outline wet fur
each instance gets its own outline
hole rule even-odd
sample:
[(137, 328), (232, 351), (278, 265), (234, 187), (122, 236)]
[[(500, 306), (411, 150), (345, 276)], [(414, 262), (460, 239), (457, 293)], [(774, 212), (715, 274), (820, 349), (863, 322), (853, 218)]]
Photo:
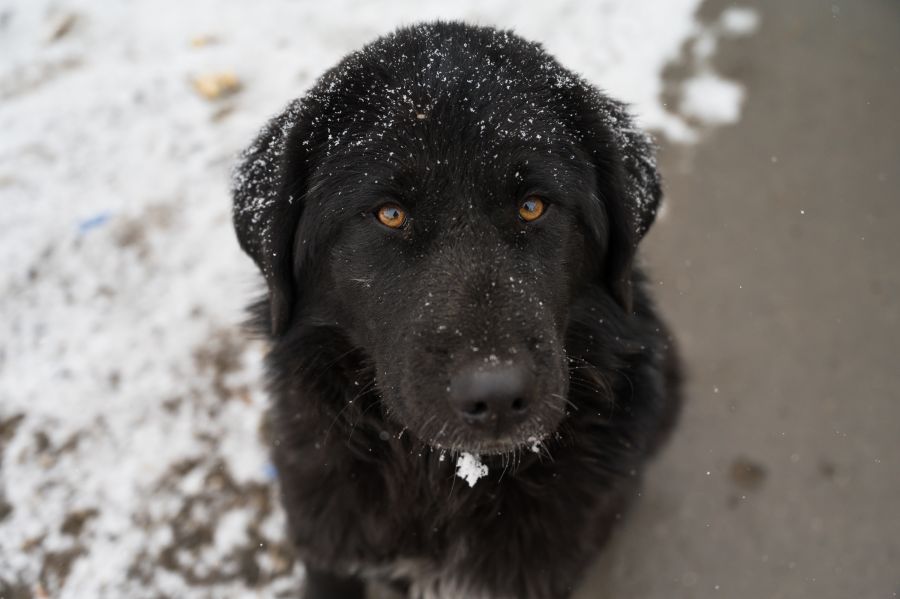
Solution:
[[(650, 143), (632, 124), (624, 108), (559, 66), (536, 45), (492, 29), (441, 23), (400, 30), (346, 59), (264, 129), (238, 168), (235, 181), (235, 224), (239, 240), (265, 276), (270, 293), (254, 307), (256, 328), (269, 338), (270, 433), (291, 539), (309, 570), (308, 597), (355, 597), (363, 591), (358, 578), (393, 580), (414, 598), (559, 599), (567, 597), (633, 498), (646, 460), (660, 446), (678, 414), (680, 370), (671, 338), (656, 313), (633, 257), (638, 242), (652, 222), (661, 196)], [(441, 395), (449, 371), (477, 355), (476, 343), (509, 353), (506, 341), (532, 359), (546, 397), (526, 435), (539, 440), (485, 456), (490, 474), (471, 488), (453, 472), (459, 450), (479, 451), (479, 440), (449, 420)], [(456, 194), (416, 205), (417, 220), (403, 236), (390, 238), (366, 217), (368, 179), (398, 172), (389, 188), (378, 187), (374, 194), (401, 194), (416, 184), (422, 197), (452, 188)], [(523, 155), (536, 172), (529, 175), (561, 198), (541, 230), (501, 220), (508, 199), (512, 208), (520, 190), (498, 184), (520, 171)], [(499, 131), (498, 105), (514, 135)], [(545, 138), (548, 158), (527, 145)], [(474, 213), (454, 206), (455, 198), (477, 205)], [(394, 153), (412, 157), (401, 168), (392, 164)], [(396, 99), (397, 89), (408, 89), (409, 108)], [(460, 330), (456, 338), (434, 332), (442, 326)], [(495, 123), (487, 134), (472, 125), (480, 120)], [(436, 67), (417, 59), (438, 56)], [(485, 56), (494, 72), (481, 71)], [(397, 113), (382, 121), (387, 106)]]

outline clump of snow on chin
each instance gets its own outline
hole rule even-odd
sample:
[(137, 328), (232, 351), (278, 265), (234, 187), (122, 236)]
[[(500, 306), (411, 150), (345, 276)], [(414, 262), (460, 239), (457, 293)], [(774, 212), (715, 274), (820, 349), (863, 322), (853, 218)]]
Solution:
[(480, 461), (479, 457), (467, 452), (463, 452), (459, 457), (456, 464), (456, 475), (466, 481), (470, 487), (474, 486), (480, 478), (486, 477), (489, 471), (487, 466)]

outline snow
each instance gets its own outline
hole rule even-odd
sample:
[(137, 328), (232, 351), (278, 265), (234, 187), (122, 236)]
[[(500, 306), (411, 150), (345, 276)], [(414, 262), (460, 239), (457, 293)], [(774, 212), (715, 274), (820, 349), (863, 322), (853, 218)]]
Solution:
[(242, 510), (232, 510), (221, 517), (216, 530), (214, 542), (214, 548), (221, 554), (226, 554), (246, 543), (247, 537), (246, 531), (249, 525), (247, 512)]
[(743, 36), (751, 34), (755, 32), (759, 25), (759, 16), (754, 10), (744, 7), (730, 7), (722, 13), (719, 21), (724, 32), (731, 35), (738, 36)]
[(456, 476), (466, 481), (470, 487), (474, 486), (480, 478), (487, 476), (489, 471), (488, 467), (481, 462), (478, 456), (472, 454), (467, 452), (462, 452), (459, 457), (456, 464)]
[[(156, 1), (70, 0), (0, 1), (0, 280), (0, 583), (27, 596), (80, 597), (144, 597), (275, 596), (298, 585), (303, 568), (293, 566), (259, 425), (267, 402), (260, 386), (264, 345), (241, 332), (244, 306), (262, 287), (254, 265), (237, 247), (231, 225), (230, 172), (236, 156), (264, 122), (347, 52), (401, 24), (442, 17), (513, 27), (521, 34), (540, 41), (565, 64), (632, 105), (641, 123), (675, 139), (690, 140), (700, 128), (738, 118), (741, 98), (721, 84), (694, 91), (716, 103), (688, 102), (689, 120), (661, 104), (662, 70), (687, 40), (704, 32), (693, 16), (700, 0), (601, 0), (588, 6), (574, 0), (558, 2), (400, 1), (389, 4), (336, 0), (323, 4), (276, 0), (251, 7), (239, 0)], [(461, 472), (471, 486), (487, 471), (476, 457), (463, 455)], [(727, 31), (748, 31), (746, 12), (728, 18)]]
[(693, 75), (681, 84), (681, 95), (678, 108), (681, 115), (695, 123), (702, 123), (707, 126), (721, 126), (737, 122), (740, 116), (745, 94), (743, 86), (735, 81), (724, 78), (717, 74), (712, 64), (713, 58), (722, 38), (735, 38), (750, 35), (756, 30), (759, 24), (759, 16), (754, 10), (743, 7), (728, 7), (720, 16), (718, 20), (710, 25), (697, 27), (693, 41), (691, 57)]
[(744, 92), (740, 85), (709, 73), (689, 79), (684, 85), (682, 100), (680, 107), (683, 114), (692, 117), (701, 118), (710, 124), (721, 125), (733, 123), (739, 119)]

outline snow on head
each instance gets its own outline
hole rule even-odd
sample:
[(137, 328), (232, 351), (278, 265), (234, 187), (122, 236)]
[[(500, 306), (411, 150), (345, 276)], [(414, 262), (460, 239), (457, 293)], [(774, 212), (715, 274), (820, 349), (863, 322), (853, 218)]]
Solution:
[(477, 456), (467, 452), (463, 452), (458, 458), (456, 466), (456, 475), (466, 481), (470, 487), (474, 486), (480, 478), (487, 476), (489, 471), (487, 466), (483, 464)]

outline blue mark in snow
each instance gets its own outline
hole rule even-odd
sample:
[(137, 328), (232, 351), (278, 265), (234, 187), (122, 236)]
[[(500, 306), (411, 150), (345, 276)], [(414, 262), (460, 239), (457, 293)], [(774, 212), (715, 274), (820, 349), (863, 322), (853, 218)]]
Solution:
[(78, 225), (78, 231), (83, 234), (88, 232), (93, 229), (101, 226), (109, 220), (112, 215), (108, 212), (102, 212), (82, 221)]

